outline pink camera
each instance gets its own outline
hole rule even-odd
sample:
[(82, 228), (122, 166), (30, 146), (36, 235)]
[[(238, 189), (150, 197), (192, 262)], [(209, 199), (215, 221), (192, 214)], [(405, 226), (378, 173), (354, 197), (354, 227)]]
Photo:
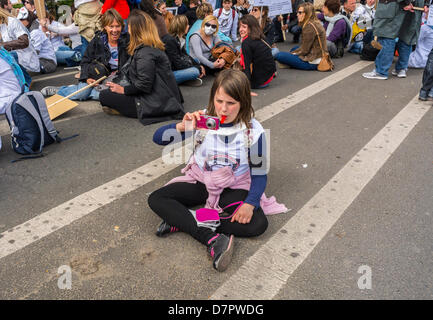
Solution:
[(220, 125), (220, 121), (219, 118), (210, 116), (202, 115), (201, 115), (199, 120), (197, 122), (196, 127), (197, 129), (201, 129), (218, 130)]

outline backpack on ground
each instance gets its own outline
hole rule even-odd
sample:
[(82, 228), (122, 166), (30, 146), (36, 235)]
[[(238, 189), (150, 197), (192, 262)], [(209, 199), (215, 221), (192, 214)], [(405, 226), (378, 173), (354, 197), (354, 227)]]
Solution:
[[(11, 104), (6, 107), (6, 117), (11, 129), (11, 142), (13, 150), (18, 153), (24, 155), (30, 155), (17, 160), (30, 158), (43, 157), (42, 151), (43, 147), (54, 142), (60, 142), (67, 139), (61, 139), (50, 118), (44, 98), (40, 92), (34, 91), (30, 91), (22, 94), (15, 98)], [(77, 136), (75, 135), (69, 138)]]

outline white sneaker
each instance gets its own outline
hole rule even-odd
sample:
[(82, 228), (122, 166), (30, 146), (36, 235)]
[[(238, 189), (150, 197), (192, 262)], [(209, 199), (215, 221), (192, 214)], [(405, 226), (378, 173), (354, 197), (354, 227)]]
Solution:
[(198, 87), (202, 85), (202, 80), (200, 78), (196, 78), (196, 79), (183, 82), (182, 84), (187, 86), (194, 87)]
[(397, 76), (399, 78), (405, 78), (407, 77), (406, 70), (404, 69), (402, 69), (398, 71), (394, 69), (391, 73), (393, 74), (391, 75)]
[(45, 97), (53, 96), (53, 95), (57, 94), (58, 91), (60, 87), (51, 86), (47, 86), (42, 89), (41, 90), (42, 95)]
[(373, 72), (364, 73), (361, 75), (365, 78), (370, 79), (387, 80), (388, 78), (388, 77), (381, 75), (376, 72), (376, 70), (371, 71)]

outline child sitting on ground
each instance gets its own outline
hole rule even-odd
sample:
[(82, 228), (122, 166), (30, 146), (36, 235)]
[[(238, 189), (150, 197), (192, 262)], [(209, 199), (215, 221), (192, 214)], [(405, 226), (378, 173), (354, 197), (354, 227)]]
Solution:
[[(231, 261), (235, 236), (244, 237), (260, 236), (267, 229), (268, 223), (265, 214), (281, 213), (287, 210), (284, 205), (277, 204), (275, 198), (267, 199), (264, 195), (267, 179), (268, 157), (264, 129), (254, 117), (254, 110), (251, 103), (250, 83), (243, 72), (229, 69), (220, 72), (213, 83), (207, 109), (185, 114), (182, 122), (159, 128), (154, 135), (154, 142), (161, 145), (166, 145), (174, 141), (179, 136), (185, 139), (185, 133), (196, 127), (197, 122), (203, 114), (225, 120), (218, 130), (196, 130), (194, 136), (196, 141), (193, 154), (182, 172), (186, 174), (173, 179), (166, 185), (150, 195), (148, 201), (150, 208), (163, 220), (157, 230), (157, 235), (161, 236), (176, 231), (186, 232), (206, 246), (213, 259), (213, 267), (219, 271), (224, 271)], [(197, 214), (189, 208), (205, 204), (206, 209), (213, 209), (220, 214), (220, 219), (214, 225), (199, 220)], [(166, 136), (171, 136), (169, 141), (164, 140)], [(224, 212), (230, 215), (223, 217)]]

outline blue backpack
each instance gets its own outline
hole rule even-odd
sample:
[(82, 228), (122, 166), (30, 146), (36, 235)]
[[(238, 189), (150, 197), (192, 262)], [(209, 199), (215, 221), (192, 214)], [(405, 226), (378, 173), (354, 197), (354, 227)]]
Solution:
[(15, 152), (24, 155), (30, 155), (13, 161), (14, 162), (25, 159), (32, 158), (43, 157), (42, 151), (43, 147), (54, 142), (59, 142), (77, 136), (77, 135), (64, 139), (60, 138), (56, 129), (50, 119), (44, 97), (40, 92), (34, 91), (30, 91), (22, 94), (15, 98), (11, 104), (6, 107), (6, 117), (11, 129), (12, 147)]

